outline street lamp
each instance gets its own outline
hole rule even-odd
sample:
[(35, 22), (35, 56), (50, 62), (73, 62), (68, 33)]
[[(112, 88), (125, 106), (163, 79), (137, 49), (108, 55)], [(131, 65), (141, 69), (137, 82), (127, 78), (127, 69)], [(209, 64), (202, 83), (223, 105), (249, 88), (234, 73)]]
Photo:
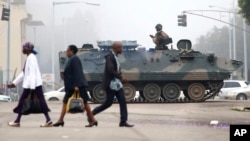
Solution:
[[(36, 28), (40, 26), (44, 26), (44, 23), (41, 21), (30, 21), (26, 24), (29, 26), (33, 27), (33, 35), (34, 37), (33, 44), (36, 45)], [(37, 56), (39, 56), (38, 61), (40, 64), (40, 55)], [(37, 49), (40, 50), (40, 48)]]
[[(55, 69), (54, 67), (55, 63), (54, 59), (55, 51), (55, 20), (54, 22), (55, 18), (55, 6), (60, 5), (72, 4), (79, 3), (83, 3), (87, 5), (96, 6), (100, 6), (100, 4), (98, 3), (92, 3), (84, 1), (76, 1), (60, 2), (54, 2), (53, 0), (52, 7), (52, 32), (53, 32), (52, 35), (52, 73), (53, 77), (55, 73)], [(53, 79), (52, 89), (54, 90), (54, 81)]]

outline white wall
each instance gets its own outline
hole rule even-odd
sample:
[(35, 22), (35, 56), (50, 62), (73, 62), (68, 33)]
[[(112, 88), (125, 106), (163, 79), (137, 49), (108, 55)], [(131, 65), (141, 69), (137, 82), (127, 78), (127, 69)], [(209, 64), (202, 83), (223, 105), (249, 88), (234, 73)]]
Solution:
[[(11, 8), (11, 14), (10, 18), (11, 24), (11, 36), (10, 43), (11, 41), (10, 48), (10, 79), (12, 79), (14, 71), (17, 67), (17, 73), (18, 73), (22, 70), (23, 62), (23, 57), (21, 49), (23, 40), (26, 40), (23, 38), (25, 38), (24, 34), (21, 33), (21, 20), (27, 18), (27, 13), (23, 7), (22, 6), (12, 5)], [(6, 50), (7, 48), (7, 28), (8, 22), (6, 21), (0, 21), (0, 68), (2, 68), (4, 77), (4, 82), (6, 82), (6, 76), (7, 68), (6, 70), (7, 54)], [(5, 5), (7, 4), (1, 1), (0, 0), (0, 5)], [(2, 8), (0, 8), (0, 15), (2, 15)]]

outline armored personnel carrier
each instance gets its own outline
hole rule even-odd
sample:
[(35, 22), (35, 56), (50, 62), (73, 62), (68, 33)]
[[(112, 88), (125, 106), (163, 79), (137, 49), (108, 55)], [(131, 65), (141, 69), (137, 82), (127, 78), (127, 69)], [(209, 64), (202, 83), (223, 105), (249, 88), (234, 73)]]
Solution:
[[(162, 102), (174, 102), (178, 101), (183, 102), (201, 102), (213, 97), (219, 92), (223, 84), (223, 80), (230, 78), (231, 73), (242, 66), (243, 62), (218, 57), (211, 53), (206, 54), (192, 50), (192, 43), (188, 40), (180, 40), (177, 44), (177, 49), (173, 49), (163, 48), (160, 50), (140, 48), (138, 46), (137, 41), (122, 41), (124, 50), (122, 55), (119, 56), (121, 64), (123, 77), (129, 79), (129, 84), (124, 84), (124, 89), (126, 100), (129, 102), (134, 102), (136, 91), (140, 91), (140, 102), (156, 102), (160, 100)], [(112, 41), (97, 41), (99, 48), (95, 48), (90, 44), (84, 44), (77, 54), (80, 58), (82, 62), (85, 76), (89, 83), (89, 87), (88, 89), (94, 102), (101, 102), (105, 100), (106, 95), (101, 86), (105, 62), (104, 56), (109, 53), (112, 47)], [(59, 57), (61, 76), (62, 76), (67, 59), (65, 52), (60, 52)], [(185, 99), (179, 99), (181, 92), (185, 95)]]

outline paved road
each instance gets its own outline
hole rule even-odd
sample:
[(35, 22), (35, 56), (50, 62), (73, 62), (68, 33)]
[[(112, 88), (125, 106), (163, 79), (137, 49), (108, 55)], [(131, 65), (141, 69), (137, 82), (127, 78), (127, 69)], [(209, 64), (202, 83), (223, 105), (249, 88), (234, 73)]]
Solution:
[[(250, 124), (250, 112), (241, 112), (229, 110), (234, 106), (250, 106), (250, 101), (241, 102), (229, 101), (220, 102), (221, 101), (198, 103), (174, 104), (128, 104), (129, 114), (129, 122), (135, 124), (135, 128), (122, 128), (118, 127), (119, 119), (119, 105), (115, 104), (108, 110), (96, 116), (99, 123), (98, 127), (89, 129), (84, 127), (86, 123), (86, 115), (78, 114), (67, 114), (65, 118), (65, 126), (62, 128), (40, 128), (39, 125), (45, 121), (43, 115), (37, 115), (23, 116), (21, 124), (21, 128), (13, 128), (7, 126), (7, 122), (13, 120), (16, 115), (11, 111), (16, 105), (16, 103), (0, 103), (0, 141), (79, 141), (140, 141), (217, 141), (229, 141), (229, 124), (243, 123), (244, 124)], [(48, 104), (52, 111), (50, 114), (53, 120), (56, 121), (60, 113), (61, 104), (58, 102), (49, 102)], [(213, 126), (209, 125), (211, 120), (217, 120), (221, 123), (217, 126)], [(98, 105), (92, 104), (92, 108)]]

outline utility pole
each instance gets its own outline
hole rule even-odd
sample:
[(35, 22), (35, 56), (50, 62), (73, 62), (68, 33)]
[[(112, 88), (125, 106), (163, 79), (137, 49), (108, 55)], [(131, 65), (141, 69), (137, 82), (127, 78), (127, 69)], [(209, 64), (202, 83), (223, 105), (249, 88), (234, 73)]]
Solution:
[(232, 26), (229, 25), (228, 29), (229, 35), (229, 59), (232, 59)]
[[(10, 1), (12, 0), (8, 0), (9, 17), (8, 21), (7, 36), (8, 36), (7, 39), (7, 43), (6, 58), (7, 62), (6, 63), (6, 72), (7, 70), (6, 75), (6, 87), (7, 85), (9, 82), (10, 66), (10, 40), (11, 36), (10, 29), (11, 24), (10, 19), (10, 13), (11, 5)], [(9, 90), (6, 88), (6, 95), (9, 95)]]
[[(58, 5), (63, 5), (72, 4), (83, 3), (87, 5), (96, 6), (100, 6), (100, 4), (98, 3), (92, 3), (84, 1), (74, 1), (58, 2), (54, 2), (53, 0), (52, 7), (52, 52), (51, 50), (52, 61), (51, 66), (52, 64), (52, 73), (53, 79), (52, 77), (53, 81), (52, 86), (52, 90), (54, 90), (55, 72), (55, 34), (56, 36), (55, 31), (56, 33), (55, 26), (56, 28), (55, 23), (55, 7)], [(64, 42), (65, 44), (65, 41)]]
[[(233, 60), (236, 60), (236, 27), (234, 26), (233, 29)], [(233, 0), (233, 7), (234, 11), (233, 16), (233, 25), (235, 25), (236, 25), (236, 20), (235, 5), (235, 0)], [(234, 71), (233, 76), (235, 77), (237, 75), (236, 71)]]
[(244, 70), (244, 75), (245, 81), (249, 82), (248, 81), (248, 69), (247, 54), (247, 44), (246, 31), (246, 20), (244, 17), (243, 22), (243, 27), (245, 30), (243, 31), (244, 43), (244, 65), (245, 63)]
[[(232, 59), (232, 52), (233, 54), (232, 47), (232, 27), (230, 24), (228, 28), (229, 36), (229, 40), (228, 38), (229, 44), (229, 59)], [(213, 8), (218, 8), (223, 10), (230, 11), (230, 10), (227, 9), (222, 7), (211, 5), (208, 7)], [(229, 12), (228, 13), (229, 23), (232, 24), (231, 17), (231, 13)], [(232, 81), (232, 76), (230, 78)]]

